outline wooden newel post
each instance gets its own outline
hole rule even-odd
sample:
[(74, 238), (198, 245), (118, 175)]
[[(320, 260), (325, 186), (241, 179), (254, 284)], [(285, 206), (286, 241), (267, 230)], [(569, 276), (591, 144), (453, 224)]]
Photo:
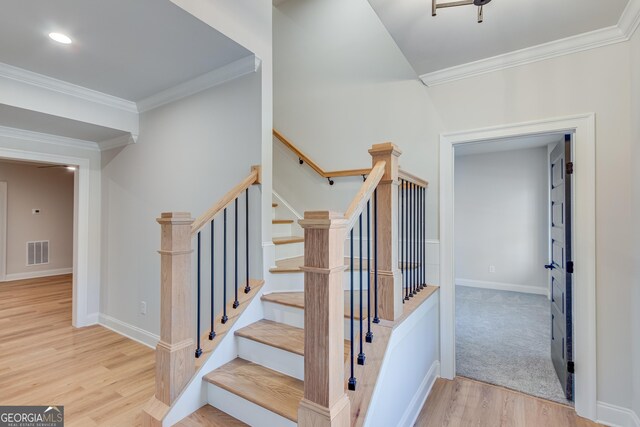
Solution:
[(318, 427), (324, 426), (339, 427), (350, 425), (350, 402), (345, 390), (344, 363), (344, 306), (343, 275), (346, 268), (344, 261), (344, 246), (347, 222), (342, 214), (331, 212), (305, 212), (304, 219), (299, 222), (304, 229), (305, 240), (304, 284), (305, 300), (304, 322), (305, 326), (304, 389), (304, 397), (300, 404), (298, 415), (298, 425)]
[(401, 151), (392, 143), (374, 144), (369, 151), (372, 157), (372, 166), (381, 161), (386, 161), (385, 172), (377, 188), (378, 224), (378, 303), (379, 317), (388, 320), (395, 320), (401, 316), (403, 311), (402, 298), (402, 274), (399, 268), (398, 245), (398, 191), (399, 185), (398, 174), (399, 168), (398, 161)]
[(195, 347), (193, 338), (194, 334), (194, 318), (192, 314), (191, 279), (191, 263), (192, 249), (191, 226), (194, 221), (189, 213), (172, 212), (162, 214), (157, 221), (161, 226), (161, 277), (160, 338), (156, 348), (156, 381), (155, 396), (146, 406), (143, 415), (143, 425), (148, 426), (162, 426), (162, 420), (175, 400), (194, 374), (195, 368), (194, 355)]

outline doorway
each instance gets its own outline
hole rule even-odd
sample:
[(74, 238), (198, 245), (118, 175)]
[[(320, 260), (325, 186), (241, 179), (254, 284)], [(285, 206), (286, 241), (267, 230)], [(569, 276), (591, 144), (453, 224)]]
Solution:
[[(454, 192), (455, 196), (456, 375), (501, 386), (545, 399), (572, 405), (572, 389), (566, 368), (554, 363), (552, 356), (571, 348), (571, 320), (566, 328), (561, 322), (561, 313), (571, 314), (571, 292), (560, 298), (560, 266), (564, 265), (562, 249), (566, 240), (556, 237), (565, 222), (563, 218), (564, 213), (570, 216), (569, 203), (560, 204), (560, 187), (564, 181), (558, 171), (562, 160), (555, 156), (554, 168), (550, 168), (550, 153), (556, 154), (556, 147), (564, 148), (565, 134), (540, 135), (460, 145), (455, 148)], [(557, 297), (553, 303), (547, 266), (559, 266), (554, 272)], [(555, 222), (550, 221), (550, 194), (558, 199), (554, 202)], [(550, 224), (555, 224), (554, 243), (550, 246)], [(553, 246), (557, 263), (551, 263)], [(560, 307), (561, 299), (567, 308)], [(549, 192), (552, 184), (557, 188)], [(550, 182), (552, 175), (557, 181)]]
[(456, 258), (455, 254), (454, 207), (454, 149), (463, 145), (496, 140), (521, 140), (521, 138), (547, 134), (573, 134), (574, 161), (578, 166), (574, 174), (575, 190), (572, 196), (574, 211), (572, 215), (575, 232), (572, 240), (574, 267), (575, 294), (573, 295), (574, 345), (576, 373), (574, 386), (575, 394), (575, 408), (578, 415), (594, 420), (596, 416), (595, 268), (595, 118), (592, 113), (584, 115), (451, 133), (441, 134), (440, 153), (440, 272), (441, 300), (441, 367), (442, 377), (452, 379), (456, 373), (456, 293), (455, 278)]

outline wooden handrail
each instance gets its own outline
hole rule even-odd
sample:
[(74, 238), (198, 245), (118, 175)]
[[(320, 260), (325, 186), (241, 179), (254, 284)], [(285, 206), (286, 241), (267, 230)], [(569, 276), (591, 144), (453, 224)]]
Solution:
[(359, 176), (368, 175), (371, 171), (371, 169), (354, 169), (346, 170), (326, 171), (323, 169), (315, 162), (311, 159), (276, 129), (273, 129), (273, 135), (295, 154), (302, 161), (308, 164), (317, 174), (326, 179), (340, 177)]
[(216, 216), (224, 209), (227, 207), (248, 188), (252, 185), (261, 183), (261, 167), (259, 166), (252, 166), (251, 172), (247, 177), (228, 192), (216, 203), (209, 209), (195, 220), (191, 228), (191, 236), (195, 235)]
[(386, 163), (385, 161), (379, 161), (371, 170), (367, 178), (354, 198), (344, 215), (348, 223), (347, 229), (351, 229), (366, 206), (366, 204), (371, 198), (374, 192), (382, 178), (384, 176)]
[(422, 179), (412, 174), (401, 169), (399, 169), (398, 174), (399, 178), (405, 181), (415, 184), (419, 187), (427, 188), (429, 184), (428, 181)]

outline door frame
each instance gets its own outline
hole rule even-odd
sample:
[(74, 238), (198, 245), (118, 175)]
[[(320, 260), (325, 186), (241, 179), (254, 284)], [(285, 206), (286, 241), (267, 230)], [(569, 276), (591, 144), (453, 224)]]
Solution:
[(8, 209), (7, 204), (7, 183), (3, 181), (0, 184), (0, 282), (5, 281), (6, 279), (6, 266), (7, 224), (7, 213)]
[(90, 195), (89, 187), (90, 173), (90, 162), (88, 158), (83, 158), (12, 149), (0, 148), (0, 158), (15, 160), (42, 162), (64, 165), (73, 165), (77, 167), (74, 179), (73, 262), (72, 320), (72, 326), (81, 327), (96, 323), (95, 319), (88, 312), (89, 254), (90, 250), (89, 241), (89, 217)]
[(453, 380), (456, 372), (455, 363), (455, 264), (454, 241), (454, 147), (467, 143), (552, 133), (573, 133), (573, 160), (575, 164), (573, 196), (573, 242), (575, 266), (574, 275), (575, 291), (573, 296), (574, 336), (574, 359), (576, 368), (575, 385), (575, 409), (578, 415), (593, 420), (597, 418), (596, 375), (596, 297), (595, 172), (595, 113), (497, 126), (440, 134), (440, 287), (441, 309), (440, 313), (441, 345), (441, 377)]

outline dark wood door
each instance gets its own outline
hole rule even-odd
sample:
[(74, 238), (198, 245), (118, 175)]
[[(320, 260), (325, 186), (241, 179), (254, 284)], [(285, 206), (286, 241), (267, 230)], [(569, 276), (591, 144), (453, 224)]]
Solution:
[(550, 156), (551, 188), (551, 263), (545, 267), (551, 270), (550, 278), (551, 300), (551, 355), (554, 367), (564, 390), (567, 399), (573, 400), (573, 354), (572, 339), (573, 335), (572, 314), (572, 285), (573, 267), (571, 241), (571, 204), (573, 164), (571, 160), (571, 135), (566, 135), (564, 142), (560, 143), (555, 147)]

